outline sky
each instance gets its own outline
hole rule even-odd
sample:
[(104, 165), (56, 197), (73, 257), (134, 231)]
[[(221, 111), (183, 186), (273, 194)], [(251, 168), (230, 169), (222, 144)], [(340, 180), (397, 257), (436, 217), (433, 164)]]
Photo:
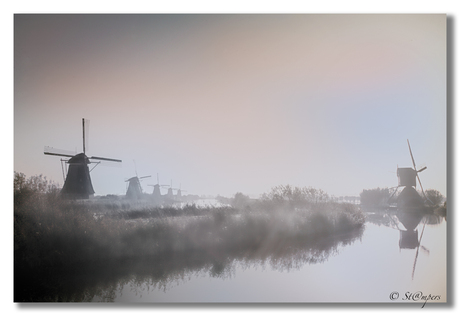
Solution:
[(144, 192), (151, 193), (159, 175), (159, 183), (182, 189), (187, 194), (231, 196), (238, 192), (256, 197), (279, 185), (315, 187), (335, 196), (358, 195), (364, 189), (397, 186), (396, 167), (413, 167), (407, 143), (408, 138), (418, 168), (428, 166), (420, 175), (424, 189), (435, 189), (447, 195), (446, 116), (446, 15), (442, 14), (335, 14), (251, 14), (69, 15), (17, 14), (14, 18), (14, 170), (30, 176), (41, 174), (62, 185), (63, 176), (59, 157), (44, 155), (44, 145), (82, 153), (82, 117), (90, 121), (86, 154), (123, 160), (121, 165), (100, 164), (90, 172), (96, 195), (126, 193), (126, 178), (152, 175), (142, 182)]

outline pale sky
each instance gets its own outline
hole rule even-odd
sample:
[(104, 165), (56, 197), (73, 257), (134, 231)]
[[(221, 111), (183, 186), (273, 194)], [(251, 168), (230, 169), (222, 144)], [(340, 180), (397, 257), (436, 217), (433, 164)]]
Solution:
[(412, 167), (406, 139), (409, 139), (418, 168), (428, 166), (420, 175), (424, 189), (436, 189), (446, 196), (446, 16), (442, 14), (408, 15), (210, 15), (16, 15), (14, 23), (14, 169), (28, 176), (42, 174), (63, 185), (60, 158), (42, 154), (45, 146), (82, 152), (81, 118), (90, 120), (88, 155), (122, 159), (122, 167), (98, 166), (90, 173), (96, 194), (124, 194), (127, 188), (124, 180), (135, 175), (135, 162), (139, 176), (153, 175), (142, 184), (145, 191), (150, 194), (158, 172), (162, 184), (181, 185), (186, 194), (232, 195), (239, 191), (256, 197), (277, 185), (312, 186), (334, 195), (358, 195), (364, 189), (397, 186), (396, 167)]

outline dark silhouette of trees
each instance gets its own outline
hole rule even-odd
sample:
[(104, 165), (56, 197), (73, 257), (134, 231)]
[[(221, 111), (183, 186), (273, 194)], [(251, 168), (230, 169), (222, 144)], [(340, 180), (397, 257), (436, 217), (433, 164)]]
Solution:
[(373, 188), (375, 189), (363, 190), (360, 194), (361, 205), (373, 207), (384, 206), (388, 203), (388, 200), (390, 196), (390, 190), (387, 188)]
[(270, 192), (263, 195), (262, 200), (265, 204), (269, 204), (278, 207), (282, 207), (290, 209), (312, 207), (327, 203), (332, 201), (332, 199), (325, 191), (311, 187), (293, 187), (289, 185), (281, 185), (273, 188)]
[(249, 196), (242, 194), (244, 193), (239, 192), (235, 194), (234, 198), (231, 199), (231, 206), (237, 209), (243, 210), (243, 209), (247, 208), (250, 204), (250, 200)]
[(441, 205), (444, 199), (444, 196), (438, 191), (433, 189), (429, 189), (425, 191), (426, 198), (427, 197), (435, 206)]

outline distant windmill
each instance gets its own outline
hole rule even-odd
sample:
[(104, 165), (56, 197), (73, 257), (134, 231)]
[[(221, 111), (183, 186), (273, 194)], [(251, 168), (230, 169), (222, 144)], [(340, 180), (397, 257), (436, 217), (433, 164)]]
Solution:
[(154, 187), (154, 190), (152, 194), (153, 198), (156, 202), (161, 202), (162, 198), (161, 191), (161, 187), (168, 187), (168, 185), (160, 185), (159, 182), (159, 176), (157, 172), (157, 184), (153, 185), (149, 185)]
[(410, 144), (408, 139), (407, 141), (409, 150), (413, 165), (413, 168), (397, 168), (398, 185), (393, 193), (390, 197), (390, 200), (400, 187), (404, 187), (404, 188), (398, 197), (398, 207), (415, 207), (423, 205), (423, 200), (420, 196), (415, 189), (418, 180), (424, 198), (430, 202), (431, 202), (425, 194), (418, 174), (428, 168), (424, 167), (418, 170), (417, 170), (414, 158), (411, 149)]
[[(91, 162), (97, 164), (90, 170), (93, 170), (101, 161), (122, 162), (122, 160), (116, 159), (93, 156), (90, 157), (86, 156), (85, 122), (85, 118), (82, 119), (83, 135), (83, 152), (75, 155), (71, 154), (67, 151), (57, 149), (45, 146), (44, 154), (65, 157), (69, 157), (70, 159), (60, 161), (64, 161), (69, 165), (67, 174), (64, 185), (60, 193), (67, 197), (78, 199), (88, 199), (91, 194), (92, 196), (95, 192), (93, 188), (90, 176), (90, 171), (88, 166)], [(90, 160), (96, 160), (95, 162)]]
[(186, 192), (186, 191), (181, 189), (181, 183), (179, 187), (180, 188), (174, 188), (171, 190), (177, 191), (176, 196), (177, 199), (180, 200), (181, 200), (182, 196), (182, 192)]
[(171, 182), (171, 184), (169, 188), (168, 189), (167, 195), (166, 196), (169, 200), (173, 200), (174, 198), (172, 183), (172, 179)]
[(136, 176), (129, 179), (124, 182), (129, 182), (128, 187), (126, 194), (126, 197), (129, 199), (136, 200), (141, 198), (142, 196), (142, 188), (140, 182), (143, 179), (151, 177), (151, 175), (140, 177), (138, 177), (136, 165), (135, 167), (135, 172)]

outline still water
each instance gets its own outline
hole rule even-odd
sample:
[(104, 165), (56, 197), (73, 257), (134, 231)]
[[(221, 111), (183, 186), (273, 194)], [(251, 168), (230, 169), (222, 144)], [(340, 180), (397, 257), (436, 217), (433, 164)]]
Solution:
[(348, 302), (380, 302), (417, 303), (421, 305), (426, 301), (417, 295), (432, 296), (428, 303), (446, 302), (446, 222), (443, 218), (432, 215), (400, 216), (394, 213), (369, 213), (364, 232), (348, 242), (339, 244), (331, 250), (314, 255), (314, 261), (308, 255), (274, 260), (252, 260), (230, 259), (224, 266), (198, 269), (186, 269), (166, 276), (161, 280), (134, 276), (118, 281), (109, 298), (102, 295), (92, 297), (94, 302), (107, 300), (122, 303), (151, 302)]

